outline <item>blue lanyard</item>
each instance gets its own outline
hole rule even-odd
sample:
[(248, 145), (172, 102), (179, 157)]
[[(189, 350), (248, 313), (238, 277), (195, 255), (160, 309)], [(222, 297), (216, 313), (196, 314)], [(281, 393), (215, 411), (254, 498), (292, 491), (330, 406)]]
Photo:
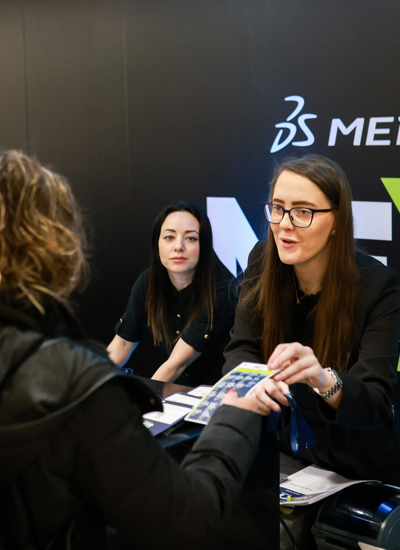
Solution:
[[(291, 447), (294, 454), (302, 454), (315, 445), (315, 439), (310, 427), (304, 418), (300, 410), (291, 394), (285, 394), (285, 397), (290, 401), (291, 422), (290, 431)], [(277, 430), (278, 423), (280, 416), (280, 411), (276, 412), (271, 410), (267, 426), (267, 432), (275, 434)]]

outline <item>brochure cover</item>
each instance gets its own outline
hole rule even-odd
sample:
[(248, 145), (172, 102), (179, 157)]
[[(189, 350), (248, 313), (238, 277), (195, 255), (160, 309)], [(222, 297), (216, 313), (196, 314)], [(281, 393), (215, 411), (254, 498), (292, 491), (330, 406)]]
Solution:
[(222, 399), (228, 391), (232, 388), (237, 392), (240, 397), (244, 396), (258, 383), (266, 377), (271, 377), (279, 371), (269, 371), (267, 365), (263, 364), (244, 362), (239, 365), (227, 374), (212, 387), (193, 410), (184, 419), (206, 425), (214, 412), (218, 407)]

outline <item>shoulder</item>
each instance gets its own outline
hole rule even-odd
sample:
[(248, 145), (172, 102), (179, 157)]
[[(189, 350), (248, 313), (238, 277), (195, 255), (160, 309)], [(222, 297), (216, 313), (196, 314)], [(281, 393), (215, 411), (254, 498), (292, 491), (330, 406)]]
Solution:
[(73, 401), (90, 388), (106, 378), (117, 368), (104, 353), (103, 348), (100, 344), (98, 350), (92, 349), (81, 343), (65, 337), (44, 340), (40, 347), (27, 361), (25, 367), (30, 369), (37, 384), (39, 380), (55, 399), (58, 392), (67, 399)]
[(251, 251), (249, 255), (249, 262), (253, 262), (257, 261), (260, 257), (262, 257), (264, 252), (267, 245), (267, 241), (265, 240), (259, 240), (255, 245)]
[(251, 279), (256, 278), (262, 273), (264, 265), (264, 253), (267, 245), (267, 241), (263, 240), (259, 240), (256, 244), (251, 251), (249, 255), (248, 261), (248, 265), (246, 271), (246, 279)]
[(364, 285), (380, 285), (391, 284), (399, 287), (399, 278), (396, 272), (391, 268), (385, 265), (373, 257), (363, 252), (359, 251), (356, 254), (356, 259), (361, 283)]
[(396, 305), (400, 305), (400, 282), (397, 273), (391, 268), (386, 266), (376, 259), (362, 252), (357, 252), (356, 259), (359, 274), (358, 295), (362, 303), (371, 305), (378, 302), (382, 302), (386, 300), (391, 303), (391, 307), (395, 307)]
[(136, 280), (132, 288), (131, 297), (139, 298), (140, 297), (147, 296), (148, 288), (149, 286), (150, 270), (146, 268), (139, 276)]
[[(35, 386), (41, 388), (40, 399), (52, 403), (52, 407), (58, 409), (79, 404), (100, 387), (113, 380), (119, 380), (134, 401), (138, 402), (142, 408), (148, 411), (155, 410), (154, 405), (158, 400), (152, 394), (150, 403), (150, 392), (148, 388), (134, 377), (127, 374), (125, 370), (115, 366), (109, 358), (102, 344), (87, 343), (88, 345), (65, 338), (59, 338), (50, 340), (46, 340), (33, 356), (29, 358), (25, 368), (31, 368), (35, 382)], [(40, 369), (36, 367), (40, 364)]]
[(150, 276), (150, 270), (151, 269), (147, 268), (140, 274), (135, 283), (135, 285), (137, 284), (141, 286), (145, 286), (148, 287)]
[(239, 295), (239, 288), (237, 279), (232, 275), (228, 273), (220, 273), (220, 271), (217, 275), (216, 286), (216, 296), (214, 306), (218, 311), (232, 310), (233, 314), (238, 301)]
[(239, 304), (239, 310), (241, 314), (246, 316), (251, 323), (255, 323), (255, 319), (254, 315), (257, 309), (259, 299), (258, 292), (258, 285), (263, 272), (265, 264), (264, 260), (265, 256), (265, 250), (267, 245), (267, 241), (262, 240), (257, 242), (249, 254), (248, 263), (241, 286)]
[(224, 271), (217, 271), (216, 281), (216, 285), (217, 291), (223, 289), (229, 289), (235, 287), (237, 284), (237, 279), (233, 275), (228, 272), (228, 270)]

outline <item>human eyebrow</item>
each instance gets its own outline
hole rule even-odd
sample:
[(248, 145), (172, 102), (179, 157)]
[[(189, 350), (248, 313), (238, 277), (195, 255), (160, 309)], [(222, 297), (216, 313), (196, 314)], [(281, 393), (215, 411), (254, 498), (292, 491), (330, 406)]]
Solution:
[[(299, 200), (301, 201), (294, 201), (291, 203), (293, 207), (294, 206), (309, 206), (313, 207), (317, 206), (313, 203), (309, 201), (303, 200)], [(282, 200), (278, 198), (274, 198), (273, 197), (272, 202), (275, 203), (285, 204), (285, 201)]]
[(296, 206), (299, 205), (303, 205), (315, 207), (316, 205), (313, 203), (309, 201), (301, 200), (303, 201), (294, 201), (293, 200), (292, 205)]
[[(199, 235), (199, 232), (195, 230), (187, 230), (186, 229), (185, 234), (192, 233), (197, 233), (195, 234)], [(167, 228), (163, 230), (162, 233), (167, 232), (177, 233), (175, 232), (177, 231), (173, 229), (169, 229)]]

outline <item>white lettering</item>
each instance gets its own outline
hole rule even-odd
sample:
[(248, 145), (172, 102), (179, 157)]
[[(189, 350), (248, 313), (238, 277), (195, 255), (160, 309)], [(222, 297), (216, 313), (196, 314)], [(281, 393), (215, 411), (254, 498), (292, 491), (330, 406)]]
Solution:
[(366, 146), (389, 146), (391, 142), (388, 140), (378, 140), (374, 139), (375, 135), (380, 134), (388, 134), (391, 130), (388, 128), (381, 128), (379, 129), (375, 127), (379, 123), (390, 123), (394, 121), (394, 117), (371, 117), (369, 123), (366, 141)]
[(381, 256), (373, 255), (373, 257), (379, 261), (386, 266), (387, 266), (387, 257), (385, 256)]
[(354, 222), (354, 236), (358, 239), (377, 240), (388, 241), (392, 241), (392, 202), (354, 201), (352, 201), (352, 207)]
[[(292, 101), (297, 102), (297, 106), (287, 118), (285, 122), (276, 124), (274, 127), (280, 129), (274, 141), (270, 150), (270, 153), (274, 153), (282, 149), (291, 143), (297, 131), (297, 127), (294, 123), (288, 122), (297, 116), (304, 106), (305, 100), (300, 96), (293, 95), (285, 98), (285, 101)], [(310, 119), (317, 118), (317, 115), (313, 114), (303, 114), (298, 119), (299, 126), (303, 131), (307, 139), (302, 141), (293, 142), (293, 145), (302, 147), (303, 146), (308, 146), (314, 143), (315, 139), (313, 134), (304, 121)], [(288, 129), (290, 134), (281, 142), (281, 140), (283, 133), (283, 128)]]
[[(396, 145), (400, 145), (400, 126), (399, 124), (398, 134), (397, 136)], [(400, 121), (400, 117), (398, 117), (399, 123)]]
[[(284, 122), (275, 125), (275, 127), (280, 129), (276, 137), (270, 150), (270, 153), (274, 153), (282, 149), (288, 145), (294, 137), (296, 133), (297, 129), (295, 124), (288, 122)], [(283, 130), (281, 128), (289, 129), (289, 134), (284, 141), (280, 143), (280, 140), (283, 134)]]
[(348, 127), (345, 126), (341, 120), (342, 119), (336, 118), (332, 119), (330, 133), (328, 142), (328, 146), (336, 146), (336, 141), (338, 129), (344, 135), (349, 135), (354, 129), (355, 131), (353, 143), (354, 146), (361, 146), (361, 141), (364, 123), (365, 119), (360, 117), (355, 119)]
[(294, 96), (289, 96), (283, 99), (286, 101), (294, 101), (298, 103), (297, 107), (294, 110), (287, 118), (286, 121), (289, 121), (296, 117), (302, 109), (304, 107), (305, 101), (301, 96), (293, 95)]
[(211, 223), (213, 234), (213, 241), (214, 249), (220, 259), (233, 275), (237, 277), (237, 262), (243, 271), (247, 266), (248, 255), (254, 246), (258, 241), (258, 239), (236, 199), (232, 197), (207, 197), (207, 213)]
[(309, 146), (313, 144), (315, 140), (315, 138), (313, 134), (306, 124), (305, 121), (307, 119), (312, 119), (317, 118), (317, 115), (311, 114), (303, 114), (298, 118), (298, 122), (300, 127), (303, 131), (307, 138), (306, 140), (293, 142), (292, 145), (297, 146)]

